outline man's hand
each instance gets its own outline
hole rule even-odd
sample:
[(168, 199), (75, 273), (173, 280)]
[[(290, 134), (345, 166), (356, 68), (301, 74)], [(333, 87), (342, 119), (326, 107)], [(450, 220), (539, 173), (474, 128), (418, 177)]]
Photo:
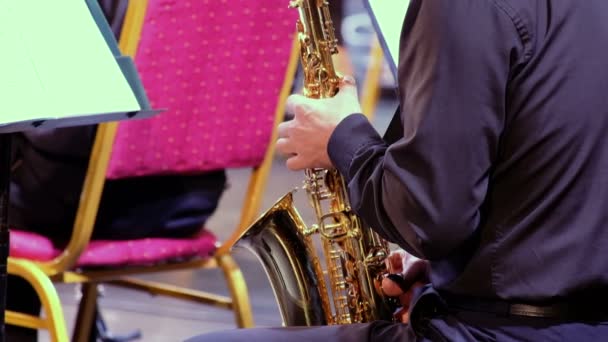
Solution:
[(428, 283), (428, 262), (424, 260), (415, 257), (402, 250), (392, 252), (386, 260), (388, 270), (390, 274), (400, 275), (403, 279), (401, 286), (387, 277), (382, 280), (382, 289), (385, 295), (392, 297), (398, 297), (402, 306), (402, 308), (395, 314), (396, 318), (405, 323), (409, 322), (409, 308), (414, 289)]
[(327, 153), (327, 146), (330, 137), (339, 122), (349, 115), (355, 113), (362, 113), (358, 98), (356, 85), (353, 77), (344, 77), (338, 93), (333, 98), (321, 99), (311, 99), (301, 95), (291, 95), (287, 101), (287, 111), (294, 116), (293, 120), (281, 123), (278, 128), (278, 138), (276, 145), (278, 152), (288, 157), (286, 165), (290, 170), (299, 170), (309, 168), (331, 168), (332, 164)]

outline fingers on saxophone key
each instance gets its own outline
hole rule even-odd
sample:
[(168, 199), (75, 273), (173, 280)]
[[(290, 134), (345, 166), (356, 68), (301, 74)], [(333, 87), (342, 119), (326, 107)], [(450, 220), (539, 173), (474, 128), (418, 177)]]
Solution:
[(403, 256), (401, 253), (397, 252), (392, 252), (385, 261), (387, 269), (389, 273), (399, 273), (403, 272)]
[(396, 297), (401, 295), (405, 292), (400, 285), (396, 282), (395, 282), (394, 278), (390, 277), (392, 275), (387, 275), (382, 281), (382, 292), (387, 296), (392, 297)]
[(279, 124), (277, 129), (278, 137), (279, 138), (288, 138), (289, 136), (289, 131), (291, 124), (290, 122), (283, 122)]
[(297, 155), (293, 155), (293, 156), (286, 160), (286, 167), (291, 170), (293, 171), (297, 171), (301, 170), (305, 168), (304, 160), (299, 156)]
[(278, 153), (283, 156), (288, 158), (293, 157), (297, 155), (297, 149), (296, 147), (291, 140), (287, 137), (282, 137), (278, 139), (277, 139), (275, 147)]

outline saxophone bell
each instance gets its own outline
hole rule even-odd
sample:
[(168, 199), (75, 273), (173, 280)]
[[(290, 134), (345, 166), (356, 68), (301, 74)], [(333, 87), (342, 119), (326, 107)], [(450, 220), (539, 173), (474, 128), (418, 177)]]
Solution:
[(315, 259), (315, 251), (311, 249), (310, 237), (305, 234), (306, 226), (293, 204), (293, 192), (289, 192), (281, 198), (249, 228), (236, 243), (234, 247), (247, 249), (255, 255), (261, 263), (268, 277), (281, 313), (283, 324), (287, 326), (305, 326), (328, 325), (327, 316), (329, 304), (323, 295), (326, 287), (324, 279), (318, 277), (320, 266)]

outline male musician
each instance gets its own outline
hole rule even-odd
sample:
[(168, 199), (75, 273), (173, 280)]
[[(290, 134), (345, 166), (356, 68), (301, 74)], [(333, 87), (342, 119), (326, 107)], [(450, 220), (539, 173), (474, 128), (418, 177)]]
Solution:
[(383, 140), (360, 112), (356, 90), (352, 82), (346, 81), (335, 98), (314, 101), (295, 94), (288, 102), (295, 119), (281, 125), (277, 149), (288, 156), (287, 165), (292, 170), (314, 167), (335, 167), (345, 176), (354, 208), (358, 214), (387, 239), (398, 244), (410, 254), (429, 261), (431, 282), (415, 294), (410, 310), (410, 324), (383, 322), (356, 325), (290, 329), (262, 329), (244, 332), (235, 331), (208, 335), (209, 341), (282, 341), (337, 340), (360, 341), (608, 341), (608, 259), (604, 256), (608, 241), (608, 25), (608, 1), (600, 0), (519, 1), (515, 0), (412, 0), (404, 23), (399, 68), (400, 111)]

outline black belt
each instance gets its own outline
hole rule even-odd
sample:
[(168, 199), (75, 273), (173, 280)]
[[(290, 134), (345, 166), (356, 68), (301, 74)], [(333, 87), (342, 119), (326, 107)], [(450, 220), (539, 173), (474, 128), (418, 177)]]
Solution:
[(565, 320), (580, 321), (592, 321), (597, 322), (604, 321), (608, 321), (608, 309), (606, 303), (605, 297), (599, 297), (594, 300), (588, 298), (577, 300), (571, 300), (539, 305), (537, 304), (519, 303), (502, 300), (489, 299), (441, 293), (441, 297), (445, 302), (448, 308), (454, 311), (470, 311), (484, 313), (490, 313), (501, 316), (512, 316), (535, 317)]

